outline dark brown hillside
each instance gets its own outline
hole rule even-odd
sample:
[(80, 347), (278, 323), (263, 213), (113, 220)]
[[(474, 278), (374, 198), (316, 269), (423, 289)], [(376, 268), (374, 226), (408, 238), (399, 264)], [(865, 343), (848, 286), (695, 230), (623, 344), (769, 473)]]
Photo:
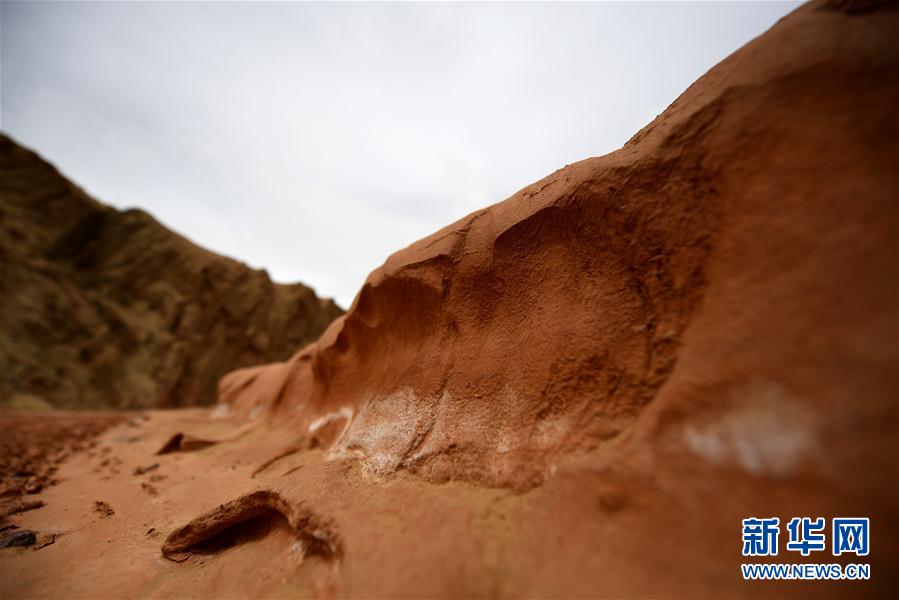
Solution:
[(118, 211), (91, 198), (39, 157), (2, 135), (0, 145), (0, 397), (4, 403), (31, 405), (46, 403), (59, 407), (139, 407), (207, 404), (213, 400), (219, 376), (234, 368), (287, 357), (298, 346), (314, 340), (341, 311), (331, 300), (319, 299), (308, 286), (274, 284), (266, 273), (205, 250), (167, 229), (141, 210)]

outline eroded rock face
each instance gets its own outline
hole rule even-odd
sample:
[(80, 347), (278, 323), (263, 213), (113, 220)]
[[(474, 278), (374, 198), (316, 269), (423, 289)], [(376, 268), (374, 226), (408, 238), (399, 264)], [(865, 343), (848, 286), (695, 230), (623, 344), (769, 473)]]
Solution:
[(303, 285), (273, 285), (267, 274), (202, 249), (170, 231), (139, 209), (121, 212), (93, 200), (35, 154), (0, 135), (0, 361), (0, 397), (5, 401), (16, 396), (61, 407), (164, 407), (208, 404), (214, 400), (217, 379), (234, 368), (288, 357), (293, 348), (315, 339), (341, 311), (332, 301), (317, 298), (313, 290)]
[[(896, 417), (896, 277), (899, 56), (896, 5), (867, 5), (863, 12), (832, 3), (807, 6), (712, 69), (618, 152), (569, 165), (501, 202), (469, 216), (396, 253), (370, 275), (347, 314), (288, 362), (230, 373), (221, 383), (220, 401), (238, 416), (260, 411), (310, 444), (328, 447), (332, 457), (358, 456), (374, 474), (408, 468), (436, 481), (459, 478), (497, 486), (529, 487), (544, 480), (562, 455), (598, 446), (626, 432), (646, 443), (641, 452), (660, 450), (670, 434), (695, 459), (782, 475), (807, 470), (837, 438), (845, 456), (864, 454), (874, 440), (885, 440)], [(782, 444), (765, 441), (767, 425), (790, 419)]]

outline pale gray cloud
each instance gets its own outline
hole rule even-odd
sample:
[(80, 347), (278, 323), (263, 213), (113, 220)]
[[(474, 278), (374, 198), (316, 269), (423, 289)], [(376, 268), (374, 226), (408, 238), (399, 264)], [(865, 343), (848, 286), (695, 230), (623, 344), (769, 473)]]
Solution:
[(706, 70), (797, 6), (796, 2), (703, 3), (425, 4), (3, 2), (0, 8), (0, 126), (13, 136), (42, 154), (98, 198), (119, 207), (138, 206), (205, 247), (267, 269), (277, 281), (302, 280), (347, 307), (367, 274), (392, 252), (478, 208), (500, 200), (567, 163), (615, 150)]

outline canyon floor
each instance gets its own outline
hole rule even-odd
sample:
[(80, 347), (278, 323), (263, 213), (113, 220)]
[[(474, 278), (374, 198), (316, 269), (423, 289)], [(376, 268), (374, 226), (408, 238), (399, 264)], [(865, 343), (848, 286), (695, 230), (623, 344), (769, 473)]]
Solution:
[[(747, 493), (745, 481), (712, 482), (695, 497), (659, 492), (657, 485), (603, 467), (604, 448), (564, 461), (545, 485), (522, 493), (461, 482), (429, 483), (403, 472), (386, 478), (366, 472), (356, 460), (325, 460), (321, 448), (258, 457), (259, 441), (274, 433), (263, 421), (237, 423), (205, 408), (120, 414), (88, 414), (73, 417), (105, 430), (95, 438), (79, 438), (46, 487), (17, 500), (40, 500), (44, 506), (6, 517), (2, 535), (27, 529), (36, 532), (35, 545), (0, 549), (0, 594), (3, 598), (412, 597), (665, 597), (834, 596), (857, 594), (862, 584), (865, 595), (889, 595), (889, 582), (750, 583), (739, 580), (739, 519), (745, 516), (735, 498)], [(184, 551), (163, 556), (166, 538), (207, 511), (228, 515), (219, 526), (199, 532)], [(58, 432), (59, 414), (4, 413), (0, 419), (6, 432), (27, 420), (30, 430), (23, 449), (41, 437), (40, 431)], [(775, 487), (764, 505), (787, 513), (797, 496)], [(276, 502), (262, 497), (261, 509), (244, 500), (261, 491), (277, 494)], [(893, 566), (875, 558), (873, 568), (885, 573)], [(222, 497), (235, 498), (243, 506), (221, 506)], [(720, 522), (736, 524), (723, 536)], [(299, 519), (288, 507), (302, 507)]]

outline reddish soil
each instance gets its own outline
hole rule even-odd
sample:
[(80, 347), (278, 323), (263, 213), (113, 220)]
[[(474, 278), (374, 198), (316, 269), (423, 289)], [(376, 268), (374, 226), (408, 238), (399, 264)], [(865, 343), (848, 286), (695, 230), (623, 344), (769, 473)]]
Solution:
[[(74, 412), (56, 411), (37, 414), (32, 412), (0, 411), (0, 504), (26, 494), (38, 494), (44, 487), (56, 483), (54, 476), (59, 464), (74, 452), (86, 450), (96, 446), (95, 438), (107, 428), (137, 416), (126, 413), (94, 412)], [(0, 507), (0, 515), (5, 512)]]
[[(59, 467), (60, 483), (41, 492), (45, 507), (11, 516), (10, 522), (56, 540), (38, 551), (21, 546), (0, 551), (2, 597), (794, 597), (894, 597), (899, 553), (899, 360), (896, 261), (899, 250), (899, 115), (899, 10), (896, 3), (808, 3), (706, 74), (619, 151), (567, 167), (389, 257), (365, 284), (348, 312), (289, 361), (235, 371), (221, 381), (217, 408), (149, 412), (147, 421), (118, 425)], [(869, 581), (747, 583), (741, 579), (741, 520), (750, 516), (871, 517)], [(809, 557), (783, 552), (778, 562), (859, 562), (858, 557)]]

